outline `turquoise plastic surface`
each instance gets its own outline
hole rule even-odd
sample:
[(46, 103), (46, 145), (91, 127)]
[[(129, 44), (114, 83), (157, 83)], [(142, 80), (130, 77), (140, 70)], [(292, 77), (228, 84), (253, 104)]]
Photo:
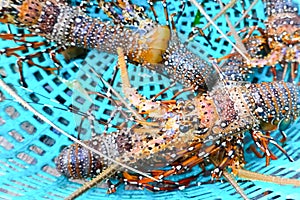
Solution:
[[(0, 104), (0, 199), (63, 199), (80, 187), (82, 184), (72, 182), (59, 175), (55, 168), (54, 159), (63, 147), (73, 143), (69, 139), (38, 119), (30, 112), (12, 100), (10, 96), (1, 89), (7, 99)], [(31, 105), (58, 126), (72, 135), (77, 136), (77, 128), (81, 118), (63, 110), (55, 108), (47, 109), (43, 104), (64, 108), (63, 105), (75, 105), (83, 111), (87, 111), (90, 105), (87, 100), (83, 105), (79, 103), (77, 94), (70, 89), (55, 76), (35, 67), (29, 67), (24, 63), (24, 74), (30, 89), (46, 97), (37, 95), (38, 101), (30, 93), (20, 88), (18, 70), (15, 65), (16, 58), (0, 55), (0, 74), (6, 76), (2, 79), (7, 83), (14, 85), (19, 95), (29, 102), (36, 101)], [(105, 188), (92, 188), (77, 199), (187, 199), (237, 199), (241, 198), (229, 183), (217, 181), (218, 182), (197, 186), (193, 186), (181, 191), (161, 192), (154, 193), (146, 190), (126, 190), (122, 185), (115, 194), (107, 195)], [(265, 160), (257, 158), (250, 152), (246, 151), (246, 169), (257, 172), (291, 178), (299, 179), (300, 175), (299, 167), (300, 163), (300, 123), (296, 122), (287, 131), (288, 140), (284, 146), (288, 153), (294, 158), (295, 162), (291, 163), (278, 149), (272, 148), (279, 159), (272, 160), (270, 166), (265, 167)], [(86, 57), (66, 63), (62, 56), (58, 56), (63, 66), (60, 72), (62, 78), (69, 81), (77, 80), (85, 87), (95, 88), (92, 81), (97, 81), (97, 90), (101, 89), (102, 85), (97, 79), (85, 78), (91, 66), (103, 75), (104, 79), (110, 80), (112, 76), (117, 59), (115, 55), (97, 52), (93, 49)], [(250, 199), (300, 199), (300, 189), (292, 186), (285, 186), (257, 181), (242, 181), (237, 178), (239, 184)], [(132, 84), (143, 94), (149, 98), (171, 84), (171, 80), (158, 74), (139, 67), (130, 66), (129, 70)], [(208, 34), (210, 30), (212, 48), (203, 37), (197, 37), (188, 44), (189, 49), (205, 59), (210, 55), (217, 57), (228, 54), (233, 48), (222, 39), (218, 43), (215, 39), (220, 35), (211, 27), (204, 32)], [(187, 37), (197, 12), (196, 7), (187, 2), (182, 16), (177, 20), (176, 27), (180, 38), (184, 41)], [(99, 106), (96, 116), (102, 119), (108, 120), (112, 110), (117, 109), (112, 105), (107, 104), (107, 100), (99, 98), (92, 102)], [(263, 69), (254, 70), (253, 78), (257, 81), (271, 81), (272, 79), (267, 67)], [(210, 16), (214, 16), (220, 8), (217, 3), (212, 1), (204, 4), (205, 8)], [(263, 5), (260, 0), (250, 14), (264, 20)], [(43, 66), (54, 66), (48, 55), (44, 54), (43, 58), (33, 60)], [(228, 13), (232, 23), (236, 22), (242, 14), (231, 8)], [(180, 1), (168, 1), (169, 14), (179, 9)], [(0, 48), (19, 46), (19, 42), (0, 40)], [(225, 32), (229, 30), (224, 17), (220, 17), (215, 23)], [(175, 91), (183, 88), (178, 84), (164, 94), (163, 99), (170, 99)], [(247, 25), (243, 20), (237, 29), (255, 25), (256, 20), (247, 20)], [(112, 85), (120, 92), (120, 76), (118, 72)], [(98, 15), (98, 11), (94, 7), (88, 10), (91, 15), (103, 18), (103, 14)], [(179, 177), (183, 178), (199, 172), (199, 168), (195, 167), (189, 174), (184, 174)], [(200, 176), (196, 181), (203, 182), (210, 180), (210, 176)], [(19, 33), (25, 30), (10, 26), (12, 33)], [(7, 26), (0, 23), (0, 32), (7, 32)], [(100, 134), (105, 128), (99, 125), (95, 131)], [(160, 17), (162, 12), (159, 1), (156, 6)], [(273, 137), (278, 141), (281, 137), (280, 133), (274, 133)], [(201, 23), (196, 26), (203, 27), (206, 21), (202, 16)], [(82, 125), (89, 134), (89, 123)], [(32, 50), (28, 52), (20, 52), (21, 55), (29, 54), (36, 51)], [(49, 100), (48, 97), (59, 101), (61, 105)], [(37, 37), (29, 40), (40, 41), (44, 38)], [(118, 123), (121, 118), (116, 117), (112, 123)], [(239, 1), (235, 8), (241, 10)], [(250, 6), (249, 2), (245, 1), (246, 8)], [(246, 144), (251, 144), (248, 137)], [(148, 5), (144, 2), (138, 2), (143, 5)], [(189, 98), (183, 94), (182, 98)], [(89, 136), (82, 134), (83, 138)], [(159, 19), (163, 22), (163, 17)], [(88, 86), (91, 82), (93, 86)]]

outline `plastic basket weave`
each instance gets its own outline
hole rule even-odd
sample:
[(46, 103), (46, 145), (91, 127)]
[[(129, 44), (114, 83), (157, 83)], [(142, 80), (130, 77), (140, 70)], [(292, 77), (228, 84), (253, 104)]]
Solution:
[[(37, 118), (31, 113), (15, 102), (9, 100), (10, 96), (1, 90), (7, 100), (0, 103), (0, 199), (63, 199), (82, 185), (75, 183), (59, 175), (55, 168), (54, 159), (63, 147), (73, 143), (69, 139)], [(122, 185), (115, 194), (107, 195), (105, 188), (96, 187), (91, 189), (77, 199), (241, 199), (229, 183), (218, 181), (214, 183), (190, 187), (182, 191), (162, 192), (153, 193), (145, 190), (126, 190)], [(46, 103), (57, 107), (62, 106), (52, 102), (41, 96), (35, 96), (17, 87), (19, 78), (18, 70), (15, 66), (16, 58), (0, 56), (0, 73), (6, 75), (5, 82), (14, 85), (17, 93), (29, 102), (40, 112), (58, 126), (72, 135), (77, 136), (78, 118), (71, 113), (55, 108), (48, 109), (41, 104)], [(294, 124), (287, 132), (288, 140), (284, 147), (290, 155), (294, 158), (295, 162), (291, 163), (282, 153), (275, 149), (274, 153), (278, 156), (278, 160), (272, 161), (270, 166), (265, 167), (265, 160), (256, 158), (253, 154), (246, 151), (246, 169), (260, 173), (299, 179), (300, 153), (299, 149), (300, 143), (300, 122)], [(107, 80), (111, 79), (117, 59), (115, 55), (90, 51), (84, 60), (78, 59), (73, 62), (66, 63), (61, 56), (63, 67), (60, 73), (61, 77), (67, 80), (79, 80), (85, 87), (98, 88), (100, 83), (95, 84), (87, 75), (91, 66), (99, 72)], [(76, 105), (84, 111), (90, 106), (80, 101), (80, 97), (60, 81), (57, 77), (35, 67), (29, 67), (24, 64), (25, 72), (25, 77), (29, 84), (29, 89), (45, 96), (56, 100), (65, 105)], [(300, 199), (300, 189), (292, 186), (284, 186), (256, 181), (238, 181), (240, 186), (251, 199)], [(158, 74), (139, 67), (130, 66), (129, 70), (132, 84), (143, 94), (149, 98), (171, 84), (172, 81)], [(193, 51), (205, 59), (209, 54), (218, 57), (228, 54), (232, 49), (223, 39), (218, 43), (214, 40), (220, 35), (211, 27), (211, 41), (214, 47), (210, 47), (202, 37), (197, 37), (187, 46)], [(187, 36), (198, 10), (188, 2), (182, 16), (178, 21), (176, 27), (180, 37), (184, 40)], [(116, 108), (100, 98), (96, 103), (99, 107), (97, 114), (103, 119), (109, 119), (111, 111)], [(268, 81), (272, 79), (267, 68), (256, 71), (253, 77), (256, 81)], [(220, 8), (216, 2), (204, 3), (205, 8), (212, 17)], [(260, 1), (252, 10), (251, 14), (260, 18), (264, 18), (262, 10), (263, 5)], [(225, 33), (229, 30), (223, 16), (215, 22)], [(52, 61), (45, 55), (44, 58), (34, 59), (41, 65), (46, 66), (53, 65)], [(169, 11), (178, 11), (180, 1), (173, 1), (168, 3)], [(0, 41), (0, 48), (17, 46), (19, 44), (12, 41)], [(235, 10), (230, 9), (228, 13), (233, 24), (242, 14), (236, 14)], [(118, 91), (120, 87), (119, 74), (117, 74), (113, 85)], [(250, 21), (246, 24), (242, 23), (237, 29), (254, 25), (255, 21)], [(175, 91), (170, 89), (162, 98), (169, 99)], [(96, 9), (90, 9), (89, 13), (95, 16), (99, 13)], [(16, 33), (24, 30), (11, 26), (12, 32)], [(7, 31), (7, 27), (1, 24), (0, 29), (1, 33)], [(199, 177), (197, 181), (205, 181), (210, 177)], [(200, 27), (206, 23), (206, 19), (201, 19)], [(200, 169), (195, 168), (189, 173), (194, 174)], [(280, 134), (273, 134), (275, 139), (281, 138)], [(181, 85), (176, 85), (175, 90), (181, 89)], [(89, 124), (85, 124), (84, 128), (88, 131)], [(157, 5), (159, 14), (163, 11)], [(245, 1), (246, 8), (251, 4)], [(104, 127), (99, 127), (98, 132), (102, 131)], [(34, 38), (41, 41), (43, 38)], [(241, 9), (239, 4), (236, 9)], [(147, 5), (144, 1), (141, 5)], [(22, 52), (26, 54), (32, 52)]]

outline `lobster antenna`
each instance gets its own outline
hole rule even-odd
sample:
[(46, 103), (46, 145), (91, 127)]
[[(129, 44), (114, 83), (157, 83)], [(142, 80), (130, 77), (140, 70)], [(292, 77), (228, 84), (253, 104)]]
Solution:
[[(249, 7), (243, 14), (235, 24), (234, 24), (233, 28), (237, 27), (240, 23), (252, 9), (258, 2), (258, 0), (254, 0)], [(225, 35), (228, 35), (232, 32), (229, 32)], [(225, 9), (227, 6), (226, 4)], [(236, 32), (235, 29), (234, 31)], [(222, 38), (221, 36), (220, 38)], [(214, 21), (214, 18), (213, 19)]]
[[(212, 21), (215, 21), (222, 15), (230, 8), (235, 4), (237, 0), (233, 0), (231, 1), (229, 2), (231, 3), (226, 4), (226, 6), (222, 8), (222, 9), (218, 14), (213, 17)], [(203, 31), (207, 29), (207, 28), (213, 23), (209, 22), (202, 28)]]
[(71, 135), (67, 133), (49, 120), (35, 109), (23, 99), (14, 91), (1, 79), (0, 80), (0, 87), (1, 87), (19, 103), (25, 108), (32, 112), (34, 115), (38, 117), (46, 123), (48, 124), (58, 131), (66, 136), (73, 141), (79, 144), (85, 148), (96, 154), (97, 154), (106, 159), (117, 165), (119, 165), (125, 168), (134, 172), (142, 175), (151, 179), (155, 181), (159, 181), (158, 180), (149, 175), (145, 173), (135, 169), (129, 166), (119, 162), (94, 149), (90, 147)]
[(199, 10), (204, 16), (216, 29), (234, 48), (243, 56), (248, 63), (250, 63), (250, 61), (246, 55), (229, 39), (220, 29), (213, 21), (205, 11), (201, 5), (197, 2), (195, 1), (197, 0), (190, 0)]
[(79, 188), (65, 199), (66, 200), (72, 200), (76, 198), (88, 190), (96, 185), (103, 180), (108, 176), (110, 175), (110, 173), (114, 171), (118, 166), (117, 164), (114, 164), (107, 168), (90, 181), (85, 183), (84, 185)]
[[(33, 100), (34, 101), (25, 101), (30, 104), (34, 104), (56, 109), (71, 113), (78, 115), (87, 119), (91, 116), (86, 112), (78, 110), (72, 107), (67, 106), (61, 103), (55, 99), (50, 98), (44, 95), (34, 91), (28, 88), (18, 85), (10, 84), (14, 87), (18, 87), (28, 92), (28, 93), (40, 96), (48, 100), (49, 101), (62, 106), (62, 107), (50, 104), (44, 103), (40, 103)], [(101, 124), (107, 126), (110, 120), (108, 121), (104, 121), (100, 119), (97, 119), (93, 117), (93, 120), (96, 121)], [(125, 112), (117, 108), (117, 109), (113, 111), (112, 116), (115, 112), (119, 112), (118, 111), (127, 119), (128, 117)], [(117, 102), (114, 101), (114, 99), (113, 99), (101, 94), (102, 93), (96, 93), (95, 91), (95, 94), (105, 98), (108, 98), (109, 100), (114, 102), (116, 105), (117, 107)], [(12, 101), (16, 101), (12, 98), (5, 98), (5, 100)], [(115, 125), (111, 126), (118, 129), (119, 128), (121, 128), (119, 126)], [(1, 95), (0, 97), (0, 102), (1, 100)], [(75, 89), (77, 88), (73, 88), (71, 89)], [(81, 132), (79, 131), (78, 131), (79, 133)]]
[[(245, 194), (243, 190), (237, 183), (233, 176), (230, 173), (229, 174), (225, 168), (222, 172), (222, 176), (227, 180), (236, 191), (237, 193), (241, 195), (241, 197), (245, 200), (249, 200), (249, 199), (246, 194)], [(216, 160), (211, 158), (212, 159), (210, 159), (215, 166), (217, 166), (217, 164)]]
[[(224, 15), (227, 23), (234, 38), (238, 46), (241, 50), (243, 53), (247, 54), (247, 51), (243, 43), (241, 38), (238, 35), (235, 29), (235, 28), (231, 22), (227, 14), (225, 13)], [(218, 0), (221, 8), (224, 8), (223, 3), (219, 0)]]
[(274, 183), (281, 185), (291, 185), (299, 187), (300, 185), (300, 180), (280, 177), (269, 175), (261, 174), (256, 172), (252, 172), (247, 170), (241, 169), (234, 169), (233, 172), (235, 175), (241, 178), (249, 180), (260, 181)]
[(246, 16), (250, 11), (258, 2), (258, 0), (254, 0), (249, 7), (244, 13), (240, 19), (234, 24), (234, 27), (236, 27)]
[(128, 109), (134, 114), (137, 119), (141, 121), (145, 121), (145, 119), (135, 110), (130, 107), (126, 101), (112, 86), (106, 81), (91, 67), (90, 66), (90, 70), (104, 83), (107, 88), (111, 90), (114, 95), (125, 105), (127, 109)]
[(239, 193), (244, 200), (249, 200), (249, 199), (246, 194), (245, 194), (243, 190), (237, 183), (233, 176), (225, 170), (224, 169), (223, 174), (224, 178), (234, 187), (237, 192), (238, 193)]

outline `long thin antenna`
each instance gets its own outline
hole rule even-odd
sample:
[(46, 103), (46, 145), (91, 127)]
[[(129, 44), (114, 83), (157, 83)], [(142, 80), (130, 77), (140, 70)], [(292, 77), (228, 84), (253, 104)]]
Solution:
[(104, 83), (106, 87), (112, 91), (112, 92), (130, 111), (131, 112), (133, 113), (135, 117), (141, 121), (145, 121), (145, 120), (136, 110), (132, 109), (121, 95), (106, 81), (91, 67), (90, 66), (90, 70)]
[(235, 27), (247, 16), (245, 15), (249, 15), (248, 14), (251, 10), (258, 2), (258, 0), (254, 0), (249, 7), (244, 13), (240, 19), (234, 24), (234, 28)]
[[(240, 23), (252, 9), (258, 2), (258, 0), (254, 0), (249, 7), (243, 14), (236, 23), (235, 23), (233, 27), (234, 27), (234, 28), (240, 24)], [(231, 33), (229, 32), (225, 35), (229, 35)], [(222, 38), (221, 36), (220, 38)]]
[(76, 198), (85, 192), (89, 189), (95, 186), (96, 185), (108, 176), (109, 176), (111, 172), (115, 170), (115, 169), (119, 166), (115, 164), (113, 165), (112, 165), (108, 168), (103, 171), (96, 177), (90, 181), (85, 183), (83, 186), (78, 189), (65, 199), (66, 200), (72, 200)]
[(237, 176), (244, 179), (258, 181), (269, 182), (278, 184), (283, 185), (287, 185), (300, 186), (300, 180), (280, 177), (269, 175), (261, 174), (256, 172), (252, 172), (247, 170), (241, 169), (235, 169), (234, 172), (236, 175)]
[[(247, 54), (247, 51), (243, 43), (241, 38), (238, 35), (235, 29), (235, 28), (231, 22), (227, 14), (225, 13), (224, 15), (227, 22), (228, 26), (229, 27), (234, 38), (236, 43), (239, 47), (243, 53)], [(223, 8), (224, 8), (223, 3), (222, 4), (221, 0), (219, 0), (220, 7)]]
[(217, 30), (235, 49), (241, 54), (239, 55), (242, 55), (249, 64), (250, 62), (250, 61), (246, 55), (229, 39), (220, 29), (213, 21), (210, 17), (205, 11), (201, 5), (197, 2), (195, 1), (197, 0), (190, 0), (199, 10), (204, 16)]
[[(233, 176), (224, 169), (222, 172), (223, 177), (231, 184), (238, 194), (240, 194), (243, 199), (245, 200), (249, 200), (249, 199), (246, 194), (245, 194), (243, 189), (239, 186)], [(218, 165), (216, 160), (212, 158), (210, 159), (212, 163), (216, 166)]]
[(224, 169), (223, 174), (224, 178), (230, 183), (241, 196), (244, 200), (249, 200), (249, 199), (246, 194), (245, 194), (243, 190), (237, 183), (233, 176), (225, 170)]
[[(215, 21), (221, 16), (230, 8), (235, 4), (237, 0), (232, 0), (230, 3), (226, 4), (226, 6), (222, 8), (222, 9), (218, 14), (214, 16), (212, 20)], [(211, 24), (211, 22), (208, 22), (202, 29), (203, 31), (208, 28)]]

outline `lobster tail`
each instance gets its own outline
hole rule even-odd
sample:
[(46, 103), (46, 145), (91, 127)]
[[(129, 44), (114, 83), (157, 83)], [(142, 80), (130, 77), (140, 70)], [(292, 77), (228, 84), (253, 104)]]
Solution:
[(69, 178), (79, 179), (83, 178), (94, 177), (99, 174), (102, 170), (103, 168), (103, 164), (97, 155), (94, 154), (87, 149), (76, 143), (68, 147), (64, 148), (60, 154), (55, 160), (55, 161), (57, 168), (60, 172), (60, 173)]
[(259, 119), (265, 122), (270, 122), (270, 120), (279, 120), (285, 118), (289, 118), (293, 119), (299, 116), (300, 106), (300, 91), (299, 87), (291, 83), (279, 82), (271, 82), (273, 83), (251, 84), (250, 88), (251, 94), (248, 95), (248, 99), (250, 100), (249, 104), (250, 106), (252, 101), (252, 109), (253, 111)]

